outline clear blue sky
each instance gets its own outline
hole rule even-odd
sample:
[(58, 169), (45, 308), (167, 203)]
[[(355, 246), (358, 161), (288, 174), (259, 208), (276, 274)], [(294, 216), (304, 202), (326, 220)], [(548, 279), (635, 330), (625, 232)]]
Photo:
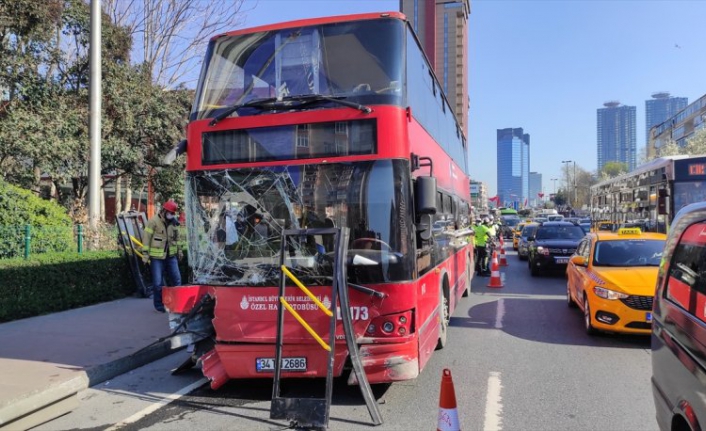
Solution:
[[(492, 197), (496, 192), (496, 128), (521, 127), (531, 136), (530, 169), (542, 173), (545, 192), (553, 192), (551, 178), (561, 178), (561, 160), (576, 160), (578, 166), (590, 171), (596, 170), (596, 111), (609, 99), (637, 107), (637, 151), (645, 145), (645, 103), (655, 91), (669, 91), (673, 96), (688, 97), (690, 103), (706, 93), (706, 38), (703, 34), (703, 20), (706, 15), (706, 1), (610, 0), (546, 0), (472, 0), (469, 26), (469, 87), (471, 103), (469, 129), (469, 164), (472, 178), (487, 182)], [(246, 0), (244, 27), (318, 16), (399, 10), (398, 0)]]

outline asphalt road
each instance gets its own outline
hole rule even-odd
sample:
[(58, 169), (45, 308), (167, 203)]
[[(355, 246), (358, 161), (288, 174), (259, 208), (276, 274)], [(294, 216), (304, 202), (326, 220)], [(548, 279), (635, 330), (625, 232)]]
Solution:
[[(441, 375), (444, 368), (451, 370), (456, 392), (461, 428), (479, 430), (657, 430), (650, 384), (651, 369), (649, 338), (606, 335), (591, 337), (584, 333), (580, 311), (566, 307), (564, 274), (530, 278), (526, 262), (520, 262), (514, 253), (508, 252), (509, 267), (502, 268), (505, 286), (499, 289), (487, 288), (488, 278), (474, 278), (471, 296), (463, 299), (452, 318), (447, 348), (437, 352), (418, 379), (375, 389), (385, 424), (372, 428), (367, 410), (357, 389), (338, 381), (335, 387), (330, 426), (332, 430), (401, 430), (436, 429)], [(286, 429), (289, 424), (269, 419), (271, 381), (258, 380), (231, 382), (217, 391), (210, 390), (197, 370), (178, 377), (171, 376), (168, 372), (185, 358), (182, 352), (85, 391), (79, 409), (37, 429), (41, 430), (92, 429), (157, 430), (261, 430)], [(306, 395), (311, 388), (308, 384), (287, 384), (287, 396)]]

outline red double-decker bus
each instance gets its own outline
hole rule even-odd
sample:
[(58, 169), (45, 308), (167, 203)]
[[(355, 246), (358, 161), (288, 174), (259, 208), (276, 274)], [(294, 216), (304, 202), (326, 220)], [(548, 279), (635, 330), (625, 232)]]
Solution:
[[(436, 349), (446, 345), (448, 320), (462, 295), (469, 293), (474, 250), (468, 242), (470, 201), (466, 140), (405, 16), (397, 12), (343, 16), (296, 21), (236, 31), (214, 37), (208, 47), (193, 106), (187, 136), (186, 211), (189, 265), (193, 271), (193, 285), (164, 289), (163, 296), (172, 324), (186, 330), (174, 342), (196, 344), (195, 355), (214, 389), (231, 379), (273, 377), (282, 230), (287, 229), (346, 227), (350, 229), (346, 266), (354, 330), (369, 383), (382, 383), (416, 378)], [(309, 236), (287, 246), (286, 264), (324, 305), (331, 308), (331, 255), (334, 242), (329, 237)], [(292, 316), (285, 319), (282, 378), (325, 377), (327, 371), (326, 354)], [(329, 321), (296, 286), (287, 289), (287, 300), (322, 338), (328, 335)], [(333, 372), (338, 377), (346, 371), (348, 353), (339, 322)]]

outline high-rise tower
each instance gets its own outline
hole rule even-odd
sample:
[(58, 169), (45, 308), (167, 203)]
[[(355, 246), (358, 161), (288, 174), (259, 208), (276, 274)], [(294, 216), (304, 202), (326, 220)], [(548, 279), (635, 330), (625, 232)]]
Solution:
[(616, 162), (625, 163), (631, 172), (636, 166), (636, 107), (620, 105), (619, 101), (604, 102), (604, 108), (597, 109), (597, 167), (599, 172), (607, 162)]
[(688, 98), (684, 97), (671, 97), (669, 92), (659, 92), (652, 94), (652, 99), (645, 101), (646, 122), (645, 127), (646, 132), (645, 137), (646, 145), (649, 144), (650, 136), (650, 128), (659, 124), (674, 116), (688, 105)]
[(497, 129), (497, 184), (500, 205), (521, 207), (526, 199), (529, 198), (529, 174), (530, 158), (529, 153), (530, 135), (523, 133), (523, 128), (507, 128), (505, 129)]
[(467, 79), (468, 63), (468, 18), (470, 14), (470, 0), (400, 0), (400, 10), (407, 16), (415, 31), (453, 110), (465, 136), (468, 136), (468, 120), (469, 98)]

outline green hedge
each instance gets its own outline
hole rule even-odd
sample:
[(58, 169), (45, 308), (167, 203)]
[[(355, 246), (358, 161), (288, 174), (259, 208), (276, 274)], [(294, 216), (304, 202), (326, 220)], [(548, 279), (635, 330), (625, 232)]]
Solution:
[(63, 207), (54, 202), (42, 199), (30, 191), (14, 186), (0, 179), (0, 258), (10, 258), (23, 255), (24, 251), (24, 225), (33, 225), (31, 251), (35, 253), (74, 250), (72, 222)]
[(73, 252), (39, 254), (30, 256), (29, 261), (20, 258), (0, 260), (0, 322), (8, 321), (80, 307), (121, 298), (134, 294), (135, 286), (125, 257), (114, 251), (100, 251), (81, 254)]

